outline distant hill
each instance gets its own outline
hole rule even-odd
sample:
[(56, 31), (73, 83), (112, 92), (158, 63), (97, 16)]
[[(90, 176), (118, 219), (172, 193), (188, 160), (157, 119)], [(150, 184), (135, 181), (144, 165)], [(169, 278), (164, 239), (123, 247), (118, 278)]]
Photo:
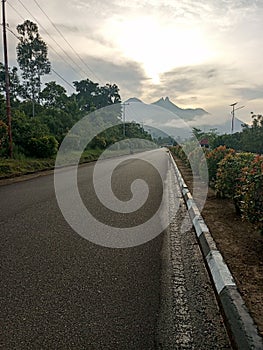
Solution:
[(164, 98), (166, 99), (162, 98), (151, 104), (156, 105), (162, 107), (169, 110), (174, 113), (181, 118), (183, 118), (185, 120), (192, 120), (198, 116), (208, 115), (209, 113), (203, 109), (201, 108), (192, 109), (192, 108), (183, 109), (179, 107), (172, 102), (170, 101), (169, 97)]

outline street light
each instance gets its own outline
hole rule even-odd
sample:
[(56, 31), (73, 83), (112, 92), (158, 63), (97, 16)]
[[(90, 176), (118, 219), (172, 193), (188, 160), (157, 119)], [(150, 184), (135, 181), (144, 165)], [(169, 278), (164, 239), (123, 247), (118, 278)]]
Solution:
[(233, 134), (234, 129), (234, 125), (235, 111), (241, 109), (245, 107), (246, 106), (242, 106), (238, 108), (235, 108), (235, 106), (236, 106), (238, 102), (236, 102), (230, 105), (232, 108), (231, 114), (232, 114), (231, 129), (231, 133)]
[(125, 106), (130, 104), (127, 102), (125, 102), (121, 104), (123, 107), (123, 135), (125, 139)]

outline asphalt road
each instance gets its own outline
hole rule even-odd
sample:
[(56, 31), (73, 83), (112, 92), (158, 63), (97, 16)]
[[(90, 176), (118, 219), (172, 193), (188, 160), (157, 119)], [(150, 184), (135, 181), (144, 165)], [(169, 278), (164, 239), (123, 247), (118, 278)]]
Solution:
[[(188, 236), (188, 242), (178, 234), (175, 225), (145, 244), (129, 248), (116, 249), (100, 246), (90, 242), (79, 235), (68, 225), (60, 211), (55, 196), (52, 174), (0, 187), (1, 284), (1, 310), (0, 349), (204, 349), (210, 349), (210, 344), (217, 344), (214, 348), (228, 349), (229, 345), (209, 280), (202, 262), (202, 258), (193, 236)], [(131, 193), (127, 188), (133, 178), (146, 176), (152, 194), (144, 205), (141, 211), (129, 215), (117, 214), (101, 206), (95, 194), (91, 183), (94, 163), (80, 167), (78, 179), (81, 197), (94, 216), (105, 223), (120, 227), (138, 225), (147, 220), (155, 213), (160, 203), (163, 193), (159, 177), (151, 174), (149, 167), (133, 160), (124, 158), (125, 162), (117, 168), (112, 185), (117, 197), (125, 201), (131, 199)], [(162, 171), (167, 172), (169, 168), (168, 156), (162, 149), (144, 156), (155, 160)], [(107, 167), (99, 173), (102, 187)], [(177, 283), (179, 290), (186, 290), (180, 297), (174, 288)], [(182, 250), (187, 243), (188, 253)], [(189, 260), (187, 264), (183, 263), (185, 259)], [(175, 272), (178, 265), (180, 271)], [(210, 340), (205, 342), (204, 336)]]

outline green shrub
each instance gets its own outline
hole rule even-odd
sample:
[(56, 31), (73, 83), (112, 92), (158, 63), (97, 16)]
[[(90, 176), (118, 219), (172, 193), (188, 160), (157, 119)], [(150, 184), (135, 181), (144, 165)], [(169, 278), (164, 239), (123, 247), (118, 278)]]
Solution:
[(242, 170), (244, 167), (249, 165), (253, 160), (255, 156), (251, 153), (231, 153), (226, 155), (224, 159), (219, 162), (216, 178), (215, 188), (217, 196), (223, 198), (230, 198), (234, 200), (236, 197), (237, 186), (239, 185), (240, 177), (241, 179)]
[(0, 119), (0, 156), (6, 156), (8, 151), (8, 128), (6, 124), (2, 121)]
[(209, 181), (212, 187), (216, 180), (217, 169), (218, 171), (219, 162), (224, 159), (226, 155), (230, 154), (234, 154), (236, 152), (232, 149), (229, 149), (224, 146), (220, 146), (207, 153), (206, 160), (207, 158), (207, 163), (209, 175)]
[(29, 143), (29, 145), (30, 155), (41, 158), (49, 158), (53, 156), (57, 153), (58, 147), (58, 143), (54, 136), (42, 136), (44, 137), (36, 138), (32, 138)]
[(240, 184), (237, 191), (237, 200), (239, 201), (242, 218), (247, 220), (252, 223), (255, 223), (259, 229), (263, 234), (263, 156), (257, 155), (251, 163), (247, 167), (243, 168), (242, 173), (240, 180)]
[(94, 149), (98, 148), (101, 149), (105, 149), (107, 145), (106, 140), (103, 136), (98, 135), (94, 137), (89, 144), (89, 147)]

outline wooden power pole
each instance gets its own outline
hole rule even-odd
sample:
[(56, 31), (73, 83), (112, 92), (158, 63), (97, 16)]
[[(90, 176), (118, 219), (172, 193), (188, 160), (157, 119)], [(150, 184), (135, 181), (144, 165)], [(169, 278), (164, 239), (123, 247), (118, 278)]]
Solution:
[(6, 26), (5, 5), (6, 0), (2, 0), (2, 8), (3, 28), (3, 43), (4, 55), (5, 75), (5, 81), (6, 101), (6, 111), (7, 119), (8, 131), (9, 147), (9, 151), (8, 153), (10, 158), (14, 157), (13, 156), (13, 147), (12, 138), (11, 119), (11, 115), (10, 94), (10, 82), (9, 75), (8, 62), (7, 43)]

